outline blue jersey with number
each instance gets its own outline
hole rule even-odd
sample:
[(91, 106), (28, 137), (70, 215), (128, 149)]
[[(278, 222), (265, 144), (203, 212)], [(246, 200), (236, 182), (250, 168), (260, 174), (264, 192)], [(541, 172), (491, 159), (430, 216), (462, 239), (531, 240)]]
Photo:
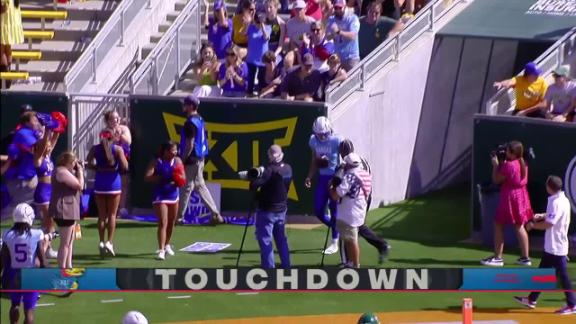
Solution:
[(330, 135), (326, 140), (322, 141), (318, 139), (315, 135), (312, 135), (309, 141), (309, 145), (312, 150), (314, 150), (317, 159), (321, 159), (324, 155), (328, 160), (328, 167), (324, 168), (319, 168), (318, 171), (320, 175), (333, 175), (337, 166), (339, 163), (339, 145), (342, 140), (341, 136), (335, 135)]
[(30, 233), (25, 233), (22, 235), (18, 235), (14, 230), (9, 230), (4, 233), (2, 240), (7, 247), (10, 253), (11, 263), (11, 269), (30, 268), (35, 268), (35, 259), (37, 251), (38, 242), (42, 240), (44, 234), (43, 234), (42, 230), (36, 229), (31, 229)]

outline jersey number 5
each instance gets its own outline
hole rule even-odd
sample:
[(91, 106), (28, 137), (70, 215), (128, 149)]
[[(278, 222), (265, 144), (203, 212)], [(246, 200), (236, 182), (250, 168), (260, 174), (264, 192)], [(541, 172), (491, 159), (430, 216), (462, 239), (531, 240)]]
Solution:
[(27, 260), (27, 244), (15, 244), (15, 257), (16, 261), (21, 262), (23, 262)]

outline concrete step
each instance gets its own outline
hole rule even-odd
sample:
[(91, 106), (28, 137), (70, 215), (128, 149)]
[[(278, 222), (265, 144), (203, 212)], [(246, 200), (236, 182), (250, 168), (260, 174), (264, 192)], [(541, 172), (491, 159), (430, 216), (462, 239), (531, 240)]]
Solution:
[(13, 83), (9, 91), (36, 91), (57, 92), (61, 92), (65, 91), (63, 82), (36, 82), (32, 83)]
[(158, 31), (161, 33), (164, 33), (169, 29), (172, 24), (172, 23), (168, 21), (163, 21), (165, 22), (160, 23), (158, 27)]
[(171, 23), (173, 23), (177, 18), (180, 15), (181, 11), (173, 11), (169, 13), (168, 13), (166, 17), (166, 20)]
[[(73, 1), (69, 4), (58, 4), (58, 10), (66, 10), (68, 13), (68, 19), (73, 20), (89, 20), (93, 19), (102, 20), (106, 20), (118, 5), (120, 1), (112, 0), (92, 0), (88, 1)], [(52, 1), (23, 1), (21, 7), (22, 9), (31, 10), (52, 10), (54, 9)]]
[(179, 90), (184, 91), (192, 92), (197, 85), (198, 85), (196, 81), (196, 80), (185, 78), (187, 79), (184, 79), (180, 80), (179, 85)]
[(182, 11), (188, 2), (188, 0), (179, 0), (175, 2), (175, 10), (180, 11)]
[(142, 59), (145, 59), (152, 51), (155, 48), (156, 44), (154, 43), (149, 43), (151, 44), (144, 45), (141, 50)]
[[(81, 54), (84, 49), (88, 46), (89, 42), (65, 41), (42, 41), (44, 42), (34, 43), (32, 49), (41, 51), (43, 56), (43, 60), (68, 60), (75, 61)], [(16, 50), (28, 50), (28, 44), (18, 44), (13, 47)]]
[(151, 34), (150, 38), (150, 42), (153, 43), (158, 43), (164, 34), (165, 33), (158, 33), (160, 32)]
[(41, 77), (43, 82), (62, 82), (66, 73), (70, 70), (74, 63), (74, 61), (29, 61), (25, 63), (20, 65), (20, 70), (29, 72), (31, 76), (36, 77)]
[[(77, 21), (53, 21), (45, 24), (45, 30), (51, 30), (55, 31), (55, 40), (72, 41), (79, 41), (84, 37), (94, 38), (105, 22), (97, 20), (92, 21), (82, 20)], [(41, 23), (37, 21), (26, 21), (22, 23), (25, 30), (41, 30)]]

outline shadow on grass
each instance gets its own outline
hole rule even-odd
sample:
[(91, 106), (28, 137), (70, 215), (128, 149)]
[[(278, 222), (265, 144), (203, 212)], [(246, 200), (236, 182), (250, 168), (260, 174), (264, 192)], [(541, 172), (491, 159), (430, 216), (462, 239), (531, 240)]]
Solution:
[[(128, 254), (124, 254), (116, 253), (116, 257), (106, 256), (101, 256), (96, 253), (94, 254), (75, 254), (73, 257), (74, 260), (83, 261), (100, 261), (107, 260), (115, 258), (130, 259), (149, 259), (156, 255), (153, 253)], [(98, 264), (104, 262), (97, 262)]]
[[(518, 307), (502, 308), (484, 308), (474, 307), (473, 311), (474, 313), (491, 314), (526, 314), (528, 310), (527, 308)], [(423, 308), (422, 311), (444, 311), (450, 313), (454, 313), (461, 314), (462, 310), (460, 306), (450, 306), (443, 308)], [(550, 310), (540, 310), (537, 308), (532, 310), (529, 310), (529, 314), (535, 314), (533, 315), (542, 314), (550, 314)]]
[[(158, 224), (154, 223), (142, 222), (131, 221), (129, 222), (117, 222), (116, 224), (116, 228), (122, 229), (137, 228), (152, 228), (150, 227), (156, 228)], [(98, 223), (97, 225), (96, 219), (84, 219), (87, 220), (91, 220), (95, 222), (92, 222), (81, 225), (85, 228), (92, 229), (97, 229), (98, 227)]]
[(400, 259), (391, 257), (389, 260), (390, 261), (398, 263), (420, 265), (418, 266), (425, 265), (432, 265), (436, 264), (441, 265), (445, 265), (461, 267), (466, 266), (474, 266), (481, 267), (479, 260), (463, 260), (459, 259), (451, 260), (447, 260), (427, 258), (411, 259)]

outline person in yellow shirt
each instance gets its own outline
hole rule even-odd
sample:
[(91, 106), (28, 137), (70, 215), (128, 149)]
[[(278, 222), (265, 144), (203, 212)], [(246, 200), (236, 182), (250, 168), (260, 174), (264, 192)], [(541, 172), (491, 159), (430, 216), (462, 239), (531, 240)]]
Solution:
[(502, 89), (515, 88), (516, 107), (512, 115), (529, 117), (546, 118), (546, 111), (547, 105), (545, 95), (548, 87), (546, 81), (540, 76), (541, 71), (534, 62), (530, 62), (525, 65), (523, 75), (506, 80), (494, 83), (494, 87), (498, 90)]

